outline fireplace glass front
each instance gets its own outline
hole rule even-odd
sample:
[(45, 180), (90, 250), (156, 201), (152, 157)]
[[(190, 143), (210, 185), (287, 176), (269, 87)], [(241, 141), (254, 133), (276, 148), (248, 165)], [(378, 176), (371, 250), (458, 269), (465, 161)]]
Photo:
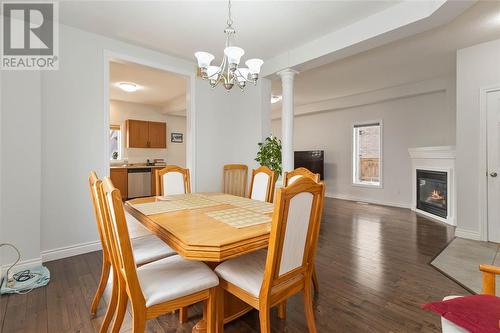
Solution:
[(445, 172), (425, 170), (417, 170), (417, 189), (416, 187), (417, 195), (417, 208), (421, 210), (438, 216), (443, 218), (447, 218), (447, 173)]

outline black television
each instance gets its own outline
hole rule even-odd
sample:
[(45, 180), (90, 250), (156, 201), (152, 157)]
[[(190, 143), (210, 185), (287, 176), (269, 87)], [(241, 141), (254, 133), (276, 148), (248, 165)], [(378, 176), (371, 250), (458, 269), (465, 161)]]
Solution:
[(294, 168), (302, 167), (306, 168), (312, 172), (320, 174), (320, 179), (324, 180), (324, 150), (313, 150), (309, 151), (294, 151)]

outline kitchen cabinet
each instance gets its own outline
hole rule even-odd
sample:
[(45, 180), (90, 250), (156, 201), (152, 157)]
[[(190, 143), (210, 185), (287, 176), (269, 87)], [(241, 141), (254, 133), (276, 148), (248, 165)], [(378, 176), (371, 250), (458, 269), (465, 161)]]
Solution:
[(155, 122), (130, 119), (126, 121), (127, 137), (127, 148), (167, 148), (166, 127), (166, 123), (162, 122)]
[(128, 193), (128, 169), (126, 168), (111, 168), (110, 171), (110, 177), (113, 184), (117, 189), (119, 189), (123, 200), (127, 199)]
[(149, 126), (149, 147), (152, 148), (166, 148), (166, 123), (160, 122), (148, 122)]

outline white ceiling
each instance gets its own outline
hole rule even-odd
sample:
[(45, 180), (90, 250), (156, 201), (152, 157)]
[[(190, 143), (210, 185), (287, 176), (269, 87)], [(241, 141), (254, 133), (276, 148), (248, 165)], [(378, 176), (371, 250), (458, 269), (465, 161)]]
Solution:
[[(456, 57), (456, 50), (476, 44), (500, 38), (500, 1), (480, 1), (461, 15), (448, 24), (350, 57), (302, 72), (296, 76), (294, 97), (296, 105), (306, 105), (310, 103), (391, 87), (411, 82), (416, 82), (434, 78), (455, 75)], [(273, 84), (273, 94), (281, 94), (281, 85), (279, 79), (274, 79)], [(281, 106), (281, 102), (273, 105), (275, 117)]]
[[(152, 105), (161, 107), (164, 113), (181, 113), (185, 111), (186, 89), (186, 79), (182, 76), (165, 71), (137, 64), (120, 61), (111, 61), (110, 66), (109, 95), (110, 99), (115, 100)], [(139, 89), (134, 92), (125, 92), (118, 87), (119, 82), (131, 82), (138, 85)]]
[[(60, 21), (65, 24), (160, 51), (194, 61), (194, 52), (202, 50), (212, 53), (220, 59), (224, 43), (224, 31), (227, 15), (227, 1), (61, 1), (60, 6)], [(235, 44), (247, 50), (245, 57), (268, 59), (332, 31), (337, 30), (393, 6), (397, 5), (400, 1), (233, 1), (232, 7), (234, 26), (237, 31)]]

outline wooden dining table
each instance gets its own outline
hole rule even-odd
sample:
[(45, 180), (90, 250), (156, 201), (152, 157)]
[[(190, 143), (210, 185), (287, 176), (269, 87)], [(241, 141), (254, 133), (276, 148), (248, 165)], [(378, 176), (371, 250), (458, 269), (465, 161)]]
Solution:
[[(210, 216), (212, 213), (228, 209), (241, 208), (241, 206), (225, 202), (217, 202), (208, 207), (189, 209), (183, 209), (153, 214), (145, 214), (136, 208), (145, 203), (154, 203), (163, 199), (159, 197), (148, 197), (129, 200), (124, 204), (127, 211), (153, 233), (161, 239), (183, 257), (187, 259), (202, 261), (213, 269), (221, 262), (264, 248), (268, 246), (271, 222), (237, 228)], [(243, 315), (253, 308), (227, 292), (224, 297), (224, 323), (227, 323)], [(192, 196), (197, 196), (201, 195), (207, 199), (219, 197), (223, 193), (204, 193), (200, 194), (190, 194), (184, 195), (188, 199)], [(193, 333), (206, 332), (205, 320), (200, 320), (193, 328)], [(271, 218), (272, 212), (258, 213)]]

